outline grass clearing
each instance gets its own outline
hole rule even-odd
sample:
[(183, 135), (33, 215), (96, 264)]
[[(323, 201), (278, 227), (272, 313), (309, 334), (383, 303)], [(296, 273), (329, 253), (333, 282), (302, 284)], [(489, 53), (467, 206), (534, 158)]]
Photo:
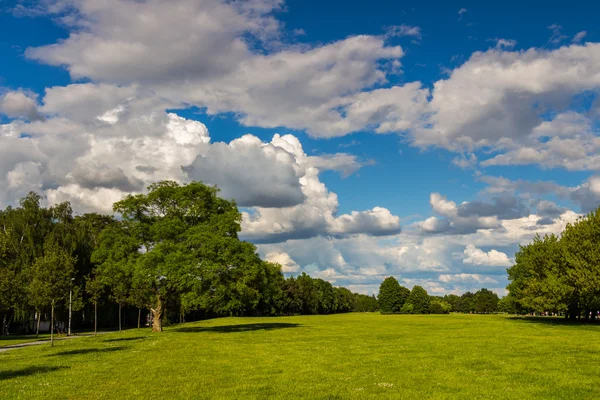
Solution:
[(225, 318), (169, 327), (160, 335), (144, 329), (57, 342), (54, 348), (46, 344), (0, 353), (0, 399), (111, 399), (160, 398), (239, 399), (290, 398), (322, 399), (503, 398), (597, 398), (600, 372), (600, 327), (581, 324), (565, 324), (562, 320), (513, 318), (494, 315), (382, 315), (375, 313), (265, 318)]

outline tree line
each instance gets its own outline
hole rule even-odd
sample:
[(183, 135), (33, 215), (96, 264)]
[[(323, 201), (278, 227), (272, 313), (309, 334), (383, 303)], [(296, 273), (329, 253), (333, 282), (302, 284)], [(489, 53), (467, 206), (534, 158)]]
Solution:
[(91, 213), (76, 216), (67, 202), (43, 208), (41, 195), (31, 193), (21, 200), (18, 207), (8, 207), (0, 212), (0, 333), (39, 331), (40, 320), (51, 318), (51, 327), (64, 327), (68, 319), (69, 304), (73, 312), (73, 328), (122, 326), (123, 321), (139, 327), (147, 315), (154, 331), (161, 331), (163, 323), (178, 322), (212, 316), (326, 314), (356, 311), (378, 311), (378, 303), (376, 297), (353, 293), (344, 287), (333, 287), (329, 282), (303, 274), (296, 277), (285, 278), (279, 265), (262, 260), (257, 253), (255, 246), (238, 238), (241, 227), (241, 215), (235, 203), (218, 197), (218, 188), (195, 182), (185, 185), (165, 181), (150, 185), (147, 194), (130, 195), (113, 205), (117, 217)]
[(452, 312), (475, 313), (490, 313), (499, 311), (500, 301), (498, 295), (487, 289), (483, 288), (475, 293), (467, 292), (460, 296), (453, 294), (441, 296), (430, 296), (423, 287), (416, 285), (411, 290), (400, 285), (396, 278), (392, 277), (388, 277), (380, 284), (378, 299), (381, 312), (387, 314), (446, 314)]
[(554, 235), (536, 236), (530, 244), (521, 247), (516, 254), (514, 265), (508, 269), (508, 278), (510, 282), (507, 288), (509, 292), (505, 299), (506, 307), (516, 313), (547, 313), (561, 315), (571, 319), (579, 319), (583, 317), (588, 320), (595, 320), (600, 309), (600, 209), (578, 219), (574, 224), (568, 224), (560, 236)]

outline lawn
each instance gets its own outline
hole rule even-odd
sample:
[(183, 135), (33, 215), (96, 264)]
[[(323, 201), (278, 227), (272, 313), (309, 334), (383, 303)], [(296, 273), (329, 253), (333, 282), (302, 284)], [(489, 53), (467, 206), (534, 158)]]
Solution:
[(182, 399), (195, 398), (218, 399), (299, 399), (376, 399), (571, 398), (598, 398), (600, 394), (600, 327), (581, 324), (565, 324), (562, 320), (513, 318), (493, 315), (442, 315), (420, 316), (365, 314), (263, 318), (224, 318), (170, 327), (159, 335), (144, 329), (57, 342), (54, 348), (42, 345), (0, 353), (0, 398), (41, 399)]

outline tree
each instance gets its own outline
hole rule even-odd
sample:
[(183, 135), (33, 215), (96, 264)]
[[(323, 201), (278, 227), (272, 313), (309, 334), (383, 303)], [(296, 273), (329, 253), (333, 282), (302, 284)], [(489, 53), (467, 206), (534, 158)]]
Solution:
[(253, 263), (261, 263), (253, 245), (238, 241), (237, 234), (240, 230), (241, 215), (234, 202), (225, 200), (217, 196), (219, 189), (196, 182), (183, 186), (169, 180), (150, 185), (148, 194), (131, 195), (113, 205), (113, 210), (122, 215), (122, 222), (113, 229), (108, 228), (103, 231), (99, 248), (93, 255), (104, 270), (116, 266), (123, 271), (130, 271), (133, 280), (150, 289), (152, 296), (151, 311), (153, 315), (153, 331), (162, 331), (162, 320), (166, 301), (171, 298), (180, 298), (187, 293), (195, 293), (194, 298), (188, 299), (187, 304), (197, 306), (218, 304), (221, 311), (242, 311), (251, 303), (258, 300), (256, 294), (243, 281)]
[(468, 291), (462, 295), (456, 304), (456, 311), (465, 313), (469, 313), (474, 312), (474, 304), (473, 299), (474, 295), (472, 292)]
[(379, 310), (379, 307), (377, 299), (375, 295), (369, 296), (368, 295), (355, 293), (354, 295), (355, 299), (354, 303), (355, 305), (353, 311), (358, 312), (374, 312)]
[(89, 296), (90, 300), (94, 306), (94, 335), (97, 336), (97, 322), (98, 318), (97, 309), (98, 303), (104, 293), (105, 289), (105, 285), (100, 276), (95, 274), (92, 276), (87, 275), (86, 282), (86, 291)]
[(452, 306), (451, 307), (451, 311), (458, 311), (457, 306), (460, 300), (460, 297), (454, 294), (444, 295), (443, 300)]
[(473, 298), (475, 312), (480, 313), (487, 313), (496, 312), (498, 309), (498, 303), (499, 299), (496, 293), (494, 293), (487, 289), (483, 288), (476, 292)]
[(406, 303), (410, 303), (413, 307), (412, 313), (417, 314), (425, 314), (429, 312), (429, 307), (430, 299), (425, 289), (418, 285), (415, 285), (411, 291)]
[(451, 305), (445, 301), (439, 298), (435, 297), (431, 299), (429, 307), (429, 313), (432, 314), (448, 314), (451, 310)]
[(378, 300), (381, 313), (399, 313), (406, 300), (410, 292), (405, 288), (399, 285), (398, 281), (393, 277), (386, 277), (380, 286)]

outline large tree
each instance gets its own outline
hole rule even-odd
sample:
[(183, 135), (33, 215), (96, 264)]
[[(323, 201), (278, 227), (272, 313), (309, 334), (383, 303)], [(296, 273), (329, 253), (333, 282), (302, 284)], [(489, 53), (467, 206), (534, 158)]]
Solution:
[(187, 300), (187, 304), (195, 306), (218, 304), (223, 312), (241, 310), (258, 300), (256, 294), (246, 286), (241, 278), (247, 278), (247, 265), (261, 262), (251, 245), (239, 241), (237, 235), (240, 230), (241, 216), (234, 202), (218, 197), (218, 189), (196, 181), (184, 186), (170, 180), (149, 185), (147, 194), (131, 195), (114, 204), (113, 210), (122, 217), (122, 222), (103, 231), (99, 247), (94, 254), (94, 259), (103, 271), (115, 271), (131, 277), (132, 281), (148, 289), (152, 295), (150, 307), (153, 315), (153, 331), (162, 331), (162, 321), (166, 302), (170, 299), (183, 297), (188, 293), (196, 293), (196, 297)]

